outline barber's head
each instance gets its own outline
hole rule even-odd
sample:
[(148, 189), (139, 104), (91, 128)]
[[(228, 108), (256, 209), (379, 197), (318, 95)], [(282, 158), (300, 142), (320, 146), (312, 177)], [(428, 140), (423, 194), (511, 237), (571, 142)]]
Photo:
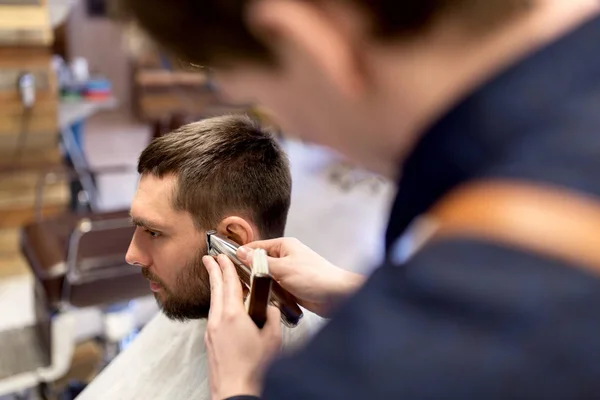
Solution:
[(139, 157), (138, 172), (142, 175), (131, 207), (132, 222), (137, 226), (127, 256), (127, 262), (142, 267), (142, 272), (151, 283), (151, 287), (164, 313), (171, 318), (181, 320), (207, 317), (210, 301), (208, 274), (201, 261), (202, 256), (207, 254), (205, 232), (214, 229), (241, 245), (255, 240), (283, 236), (290, 203), (291, 179), (287, 156), (272, 136), (247, 116), (224, 116), (193, 123), (152, 141)]
[[(401, 151), (411, 143), (410, 132), (427, 123), (420, 119), (421, 108), (449, 90), (461, 74), (474, 79), (478, 74), (465, 70), (474, 58), (465, 55), (473, 42), (500, 28), (510, 26), (514, 19), (526, 14), (528, 4), (542, 3), (548, 0), (349, 0), (345, 1), (325, 0), (118, 0), (128, 15), (162, 47), (182, 59), (198, 65), (214, 67), (215, 80), (225, 94), (237, 102), (256, 101), (272, 110), (286, 132), (331, 147), (364, 164), (385, 173), (383, 164), (401, 157)], [(492, 60), (501, 50), (479, 56), (477, 60)]]

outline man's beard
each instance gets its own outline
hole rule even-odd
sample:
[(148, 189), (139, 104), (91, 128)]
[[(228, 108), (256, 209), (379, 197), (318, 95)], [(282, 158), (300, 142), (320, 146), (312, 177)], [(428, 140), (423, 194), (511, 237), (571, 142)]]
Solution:
[(192, 319), (207, 319), (210, 306), (210, 289), (208, 273), (202, 262), (202, 257), (206, 253), (200, 250), (192, 261), (186, 265), (176, 278), (176, 282), (173, 288), (169, 288), (146, 268), (142, 269), (143, 276), (148, 279), (159, 284), (162, 290), (154, 295), (157, 302), (162, 311), (168, 318), (182, 322)]

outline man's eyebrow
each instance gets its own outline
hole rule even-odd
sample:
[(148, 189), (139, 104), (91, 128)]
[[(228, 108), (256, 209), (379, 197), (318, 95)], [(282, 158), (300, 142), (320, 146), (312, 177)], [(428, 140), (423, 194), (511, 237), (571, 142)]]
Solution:
[(136, 226), (144, 228), (150, 230), (164, 230), (165, 228), (160, 226), (162, 225), (158, 223), (153, 221), (138, 217), (134, 217), (130, 212), (130, 219), (132, 224)]

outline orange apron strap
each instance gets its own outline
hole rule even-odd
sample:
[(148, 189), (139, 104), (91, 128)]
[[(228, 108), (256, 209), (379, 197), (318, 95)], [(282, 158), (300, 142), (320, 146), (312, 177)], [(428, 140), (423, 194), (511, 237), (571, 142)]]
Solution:
[(466, 237), (500, 244), (578, 265), (600, 275), (600, 202), (592, 197), (555, 187), (514, 181), (498, 181), (474, 182), (457, 189), (444, 198), (418, 221), (415, 232), (421, 244), (449, 237)]

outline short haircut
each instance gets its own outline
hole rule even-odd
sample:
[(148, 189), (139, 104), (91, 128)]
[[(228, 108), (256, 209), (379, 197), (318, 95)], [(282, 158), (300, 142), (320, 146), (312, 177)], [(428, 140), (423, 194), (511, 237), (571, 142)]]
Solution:
[(291, 199), (291, 175), (287, 156), (274, 137), (260, 126), (257, 121), (245, 115), (228, 115), (204, 120), (186, 125), (170, 133), (153, 140), (141, 154), (138, 164), (138, 172), (143, 175), (148, 173), (160, 178), (170, 175), (177, 177), (173, 203), (175, 209), (189, 212), (200, 229), (213, 229), (220, 220), (231, 212), (251, 219), (265, 239), (283, 236)]
[[(244, 13), (251, 0), (112, 0), (118, 2), (115, 15), (128, 21), (132, 21), (151, 37), (159, 46), (185, 61), (202, 65), (213, 65), (223, 62), (236, 62), (242, 59), (255, 62), (271, 64), (277, 63), (265, 43), (252, 33), (245, 22)], [(471, 25), (486, 30), (531, 5), (531, 0), (349, 0), (345, 2), (361, 10), (370, 23), (372, 33), (377, 38), (383, 40), (396, 39), (422, 33), (441, 17), (453, 14), (462, 18), (464, 26)], [(304, 0), (316, 3), (336, 0)]]

